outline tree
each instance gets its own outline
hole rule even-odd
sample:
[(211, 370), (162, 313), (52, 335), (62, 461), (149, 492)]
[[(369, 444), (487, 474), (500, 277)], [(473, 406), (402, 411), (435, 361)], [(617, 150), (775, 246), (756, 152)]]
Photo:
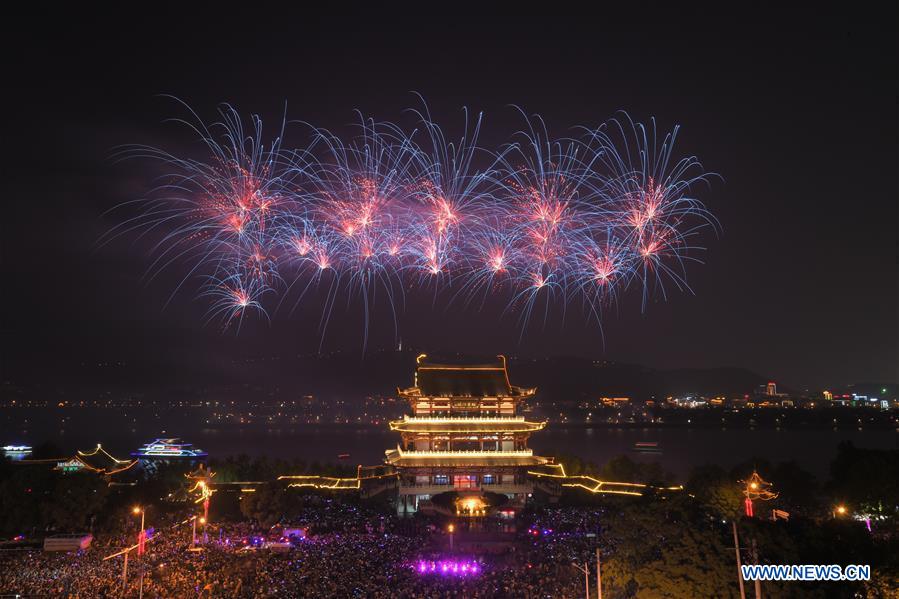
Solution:
[(583, 461), (576, 455), (564, 453), (560, 453), (556, 455), (556, 463), (560, 464), (564, 467), (566, 475), (575, 476), (585, 474)]
[(43, 522), (56, 529), (77, 532), (86, 530), (92, 516), (97, 515), (105, 506), (109, 488), (105, 479), (93, 473), (79, 472), (57, 474), (51, 491), (40, 507)]
[(658, 463), (642, 463), (636, 462), (626, 455), (622, 455), (614, 458), (604, 465), (599, 474), (601, 479), (616, 482), (635, 482), (663, 486), (669, 485), (674, 478), (669, 473), (665, 472)]
[(856, 448), (850, 441), (839, 444), (837, 456), (831, 464), (832, 486), (831, 491), (836, 501), (848, 502), (855, 512), (876, 515), (894, 522), (899, 514), (899, 450), (873, 450)]
[(9, 534), (23, 534), (41, 525), (40, 503), (45, 495), (49, 494), (52, 481), (53, 473), (49, 468), (25, 466), (17, 466), (6, 463), (6, 467), (0, 480), (0, 531)]
[(808, 514), (816, 512), (820, 504), (819, 493), (820, 487), (814, 476), (800, 467), (795, 461), (779, 462), (770, 473), (770, 481), (779, 494), (776, 504), (792, 514)]
[(630, 504), (607, 518), (603, 538), (610, 548), (604, 552), (603, 581), (611, 597), (735, 597), (737, 593), (736, 573), (732, 558), (733, 553), (725, 543), (726, 531), (705, 519), (702, 513), (689, 505), (688, 498)]
[(685, 486), (686, 492), (694, 496), (697, 501), (707, 510), (719, 519), (734, 519), (741, 513), (743, 499), (740, 486), (733, 477), (720, 467), (715, 465), (705, 465), (693, 469)]
[(274, 482), (270, 482), (256, 488), (256, 492), (244, 494), (241, 498), (240, 510), (244, 517), (255, 520), (262, 526), (269, 527), (281, 521), (284, 517), (289, 505), (287, 493), (281, 484)]

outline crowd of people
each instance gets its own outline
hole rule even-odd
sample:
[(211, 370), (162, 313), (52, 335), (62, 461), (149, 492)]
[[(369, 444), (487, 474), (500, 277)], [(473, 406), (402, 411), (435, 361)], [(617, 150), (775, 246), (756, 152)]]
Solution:
[[(500, 555), (464, 555), (457, 552), (455, 557), (478, 561), (478, 572), (463, 575), (421, 571), (415, 566), (422, 560), (448, 558), (442, 538), (446, 530), (424, 524), (417, 527), (382, 512), (329, 499), (311, 505), (290, 523), (263, 530), (246, 522), (215, 524), (199, 529), (199, 550), (192, 550), (191, 522), (183, 520), (157, 527), (143, 556), (130, 555), (127, 578), (123, 577), (124, 556), (103, 560), (134, 541), (131, 535), (98, 534), (89, 549), (72, 553), (49, 553), (38, 551), (19, 551), (0, 554), (0, 594), (81, 597), (123, 596), (168, 597), (539, 597), (579, 597), (583, 582), (560, 541), (570, 535), (542, 534), (542, 529), (565, 529), (573, 515), (561, 510), (539, 514), (508, 551)], [(306, 531), (286, 542), (284, 527)], [(530, 538), (530, 529), (541, 528), (540, 538)]]
[(536, 511), (529, 520), (529, 524), (522, 532), (530, 537), (532, 549), (540, 553), (546, 559), (567, 559), (571, 561), (583, 562), (595, 555), (595, 550), (603, 539), (602, 530), (607, 514), (605, 509), (597, 507), (552, 507)]

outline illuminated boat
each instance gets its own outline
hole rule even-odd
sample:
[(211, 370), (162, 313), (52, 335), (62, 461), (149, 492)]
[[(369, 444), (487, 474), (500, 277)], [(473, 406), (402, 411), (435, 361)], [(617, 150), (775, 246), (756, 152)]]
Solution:
[(192, 444), (182, 442), (180, 438), (160, 438), (141, 447), (136, 451), (131, 453), (132, 457), (147, 459), (198, 459), (207, 457), (207, 452), (194, 448)]
[(21, 460), (32, 453), (32, 447), (24, 445), (8, 445), (2, 447), (4, 455), (13, 460)]
[(633, 451), (644, 453), (661, 453), (662, 451), (660, 447), (658, 442), (636, 442), (633, 447)]

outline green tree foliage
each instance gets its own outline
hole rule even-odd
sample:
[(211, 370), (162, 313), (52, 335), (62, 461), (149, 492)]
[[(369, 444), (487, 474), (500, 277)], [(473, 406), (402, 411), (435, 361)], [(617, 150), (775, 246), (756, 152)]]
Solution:
[(604, 465), (599, 474), (601, 479), (616, 482), (632, 482), (663, 486), (671, 485), (674, 477), (669, 473), (665, 472), (657, 462), (644, 463), (636, 462), (626, 455), (622, 455), (614, 458)]
[(92, 517), (96, 517), (102, 511), (107, 499), (109, 488), (105, 479), (93, 473), (78, 472), (60, 475), (55, 478), (50, 494), (41, 505), (41, 512), (45, 523), (55, 529), (67, 531), (82, 531), (87, 529)]
[(556, 463), (563, 465), (567, 474), (571, 476), (590, 475), (596, 476), (600, 470), (595, 463), (583, 460), (578, 456), (572, 454), (561, 452), (553, 453)]
[(819, 512), (822, 504), (820, 493), (821, 489), (814, 475), (804, 470), (795, 461), (779, 462), (771, 469), (768, 479), (779, 494), (775, 504), (778, 508), (783, 509), (794, 515), (809, 515)]
[(81, 532), (88, 529), (93, 518), (99, 516), (106, 505), (109, 494), (107, 480), (91, 472), (63, 473), (54, 470), (49, 466), (5, 465), (0, 480), (0, 529), (6, 534), (29, 533), (34, 530), (53, 530), (67, 532)]
[(631, 503), (609, 519), (603, 538), (612, 548), (604, 559), (603, 582), (609, 597), (667, 598), (672, 597), (736, 597), (738, 593), (733, 553), (726, 545), (726, 535), (721, 526), (717, 526), (691, 505), (687, 498), (668, 500), (650, 500)]
[(742, 490), (734, 475), (715, 465), (707, 465), (694, 468), (685, 486), (686, 492), (693, 496), (705, 509), (718, 518), (728, 520), (735, 518), (743, 511), (743, 499)]
[(240, 510), (244, 517), (257, 521), (261, 526), (269, 527), (279, 522), (286, 516), (290, 502), (286, 491), (281, 483), (271, 482), (257, 487), (256, 492), (244, 494), (240, 502)]
[(814, 476), (800, 467), (796, 462), (790, 461), (773, 464), (763, 459), (755, 459), (736, 466), (729, 471), (715, 465), (706, 465), (693, 468), (685, 486), (686, 490), (711, 512), (723, 519), (731, 519), (739, 516), (743, 513), (744, 487), (739, 481), (746, 480), (753, 471), (757, 470), (762, 477), (772, 484), (772, 489), (779, 495), (775, 500), (754, 502), (757, 516), (767, 517), (771, 509), (775, 508), (785, 510), (794, 516), (817, 514), (821, 505), (820, 488)]
[[(789, 522), (781, 521), (774, 522), (760, 518), (743, 518), (739, 524), (741, 544), (745, 549), (743, 553), (745, 563), (778, 564), (868, 564), (872, 566), (872, 576), (878, 576), (878, 569), (886, 556), (876, 548), (872, 537), (860, 523), (844, 520), (836, 521), (832, 520), (816, 521), (795, 516)], [(764, 581), (762, 585), (763, 596), (775, 599), (797, 597), (843, 597), (864, 596), (856, 594), (862, 590), (861, 583), (837, 582), (784, 582)]]
[(832, 477), (831, 492), (835, 501), (848, 503), (853, 512), (871, 514), (888, 519), (888, 526), (895, 526), (899, 511), (899, 449), (891, 451), (859, 449), (849, 442), (840, 443), (837, 456), (830, 467)]
[(252, 457), (242, 454), (221, 460), (212, 460), (209, 465), (210, 469), (216, 473), (215, 481), (220, 483), (242, 481), (264, 481), (273, 480), (282, 475), (302, 475), (306, 474), (326, 476), (351, 477), (357, 475), (355, 466), (347, 464), (321, 464), (315, 461), (310, 464), (303, 460), (271, 459), (265, 456)]
[(159, 460), (144, 466), (141, 471), (140, 490), (140, 497), (136, 498), (137, 503), (142, 503), (176, 495), (183, 491), (188, 481), (185, 475), (193, 469), (193, 464), (188, 461), (173, 461)]
[(0, 529), (6, 535), (24, 534), (41, 525), (40, 503), (51, 484), (52, 472), (49, 468), (32, 468), (12, 465), (9, 461), (4, 459), (0, 476)]

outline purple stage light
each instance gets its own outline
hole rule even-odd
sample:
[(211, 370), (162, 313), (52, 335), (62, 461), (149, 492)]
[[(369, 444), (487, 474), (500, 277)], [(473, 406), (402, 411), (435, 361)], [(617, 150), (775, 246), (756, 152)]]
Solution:
[(416, 568), (420, 574), (438, 573), (442, 576), (466, 576), (479, 574), (481, 570), (481, 566), (476, 562), (472, 560), (420, 560), (417, 564)]

